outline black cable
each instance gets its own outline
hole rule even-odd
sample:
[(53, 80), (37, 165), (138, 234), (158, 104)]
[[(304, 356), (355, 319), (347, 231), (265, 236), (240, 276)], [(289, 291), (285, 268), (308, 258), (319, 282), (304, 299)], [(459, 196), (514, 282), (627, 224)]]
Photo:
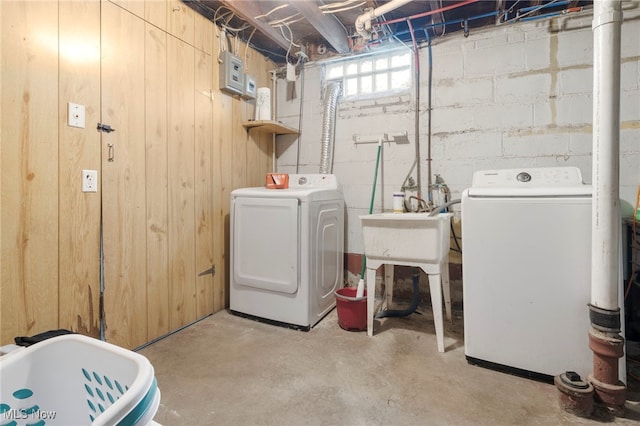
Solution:
[(456, 250), (452, 249), (451, 250), (462, 253), (462, 251), (461, 247), (458, 242), (458, 238), (455, 232), (452, 221), (451, 223), (450, 221), (450, 227), (452, 236), (454, 240), (455, 244), (457, 248)]

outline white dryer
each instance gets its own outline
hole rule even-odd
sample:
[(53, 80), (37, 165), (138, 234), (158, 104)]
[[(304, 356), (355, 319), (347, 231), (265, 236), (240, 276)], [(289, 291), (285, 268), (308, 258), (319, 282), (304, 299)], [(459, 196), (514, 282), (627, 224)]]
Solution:
[(312, 327), (335, 307), (335, 290), (341, 286), (343, 273), (344, 229), (344, 201), (335, 175), (325, 174), (291, 174), (289, 178), (289, 189), (245, 188), (234, 190), (231, 195), (230, 240), (230, 309), (232, 313), (305, 330)]

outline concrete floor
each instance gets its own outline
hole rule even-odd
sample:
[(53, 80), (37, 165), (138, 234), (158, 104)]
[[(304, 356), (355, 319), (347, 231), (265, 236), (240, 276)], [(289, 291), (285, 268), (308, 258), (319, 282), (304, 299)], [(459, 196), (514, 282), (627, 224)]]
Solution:
[(165, 425), (500, 425), (639, 424), (640, 410), (638, 392), (630, 392), (626, 418), (614, 418), (599, 406), (593, 419), (583, 419), (567, 413), (559, 407), (557, 388), (552, 385), (525, 379), (467, 364), (464, 355), (461, 314), (454, 315), (454, 322), (445, 327), (445, 354), (437, 353), (432, 319), (428, 311), (424, 315), (376, 320), (375, 335), (369, 339), (364, 332), (348, 332), (339, 328), (335, 310), (309, 332), (295, 331), (234, 316), (223, 310), (140, 351), (152, 361), (162, 397), (155, 421)]

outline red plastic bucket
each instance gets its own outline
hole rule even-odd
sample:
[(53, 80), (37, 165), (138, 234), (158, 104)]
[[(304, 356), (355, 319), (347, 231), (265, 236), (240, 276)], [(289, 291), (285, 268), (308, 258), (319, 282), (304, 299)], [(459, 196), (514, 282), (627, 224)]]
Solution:
[(341, 328), (350, 331), (359, 331), (366, 330), (367, 326), (367, 309), (366, 290), (363, 297), (356, 297), (357, 288), (352, 287), (338, 289), (335, 293), (336, 299), (336, 305), (338, 317), (338, 323)]

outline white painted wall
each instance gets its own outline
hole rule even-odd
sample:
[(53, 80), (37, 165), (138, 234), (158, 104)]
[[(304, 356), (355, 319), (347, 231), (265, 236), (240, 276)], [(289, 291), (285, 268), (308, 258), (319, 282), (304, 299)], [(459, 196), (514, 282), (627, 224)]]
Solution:
[[(451, 189), (453, 198), (459, 198), (463, 190), (470, 186), (473, 172), (485, 169), (558, 166), (576, 166), (581, 169), (585, 182), (591, 183), (591, 149), (593, 36), (591, 26), (591, 11), (564, 17), (472, 31), (467, 39), (461, 32), (433, 40), (432, 173), (440, 173)], [(368, 213), (377, 145), (355, 145), (351, 137), (356, 134), (408, 131), (410, 144), (385, 144), (375, 211), (392, 208), (392, 193), (399, 189), (414, 160), (414, 94), (356, 101), (340, 100), (336, 125), (334, 171), (343, 187), (348, 216), (345, 252), (363, 253), (359, 215)], [(621, 194), (623, 214), (631, 215), (640, 181), (640, 7), (638, 2), (625, 2), (622, 33), (621, 100)], [(302, 130), (299, 148), (299, 172), (318, 173), (322, 127), (321, 64), (307, 64), (305, 72)], [(423, 192), (426, 191), (427, 115), (427, 48), (420, 49), (421, 64), (420, 141)], [(278, 119), (288, 125), (298, 128), (301, 87), (299, 79), (296, 89), (297, 99), (287, 100), (287, 82), (278, 81)], [(278, 172), (295, 173), (298, 144), (293, 136), (280, 136), (278, 140), (277, 158)]]

